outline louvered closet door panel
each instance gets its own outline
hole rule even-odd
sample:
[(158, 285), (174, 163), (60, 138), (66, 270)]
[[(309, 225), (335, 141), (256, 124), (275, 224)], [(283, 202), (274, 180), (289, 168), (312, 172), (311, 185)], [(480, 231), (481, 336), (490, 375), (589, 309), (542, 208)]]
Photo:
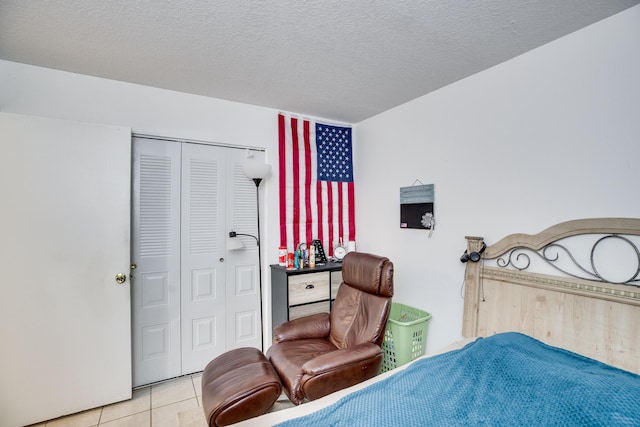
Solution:
[(180, 143), (134, 138), (133, 145), (134, 161), (133, 173), (132, 232), (132, 260), (138, 267), (132, 271), (132, 324), (133, 346), (133, 386), (139, 386), (181, 375), (180, 318), (180, 179), (181, 162)]
[(225, 351), (226, 315), (225, 263), (225, 176), (226, 172), (225, 153), (228, 149), (208, 145), (182, 144), (182, 234), (181, 239), (182, 261), (182, 301), (181, 306), (183, 374), (199, 371), (203, 370), (209, 361)]
[[(239, 236), (245, 246), (240, 250), (227, 252), (227, 321), (230, 326), (227, 329), (227, 348), (251, 347), (262, 348), (262, 331), (258, 255), (257, 243), (255, 239), (247, 236)], [(252, 152), (253, 158), (247, 159), (246, 151), (234, 150), (228, 153), (228, 163), (230, 170), (227, 175), (231, 181), (227, 186), (229, 193), (227, 209), (227, 222), (235, 232), (258, 236), (257, 212), (256, 207), (256, 187), (254, 182), (244, 174), (244, 164), (248, 161), (264, 161), (264, 152)]]

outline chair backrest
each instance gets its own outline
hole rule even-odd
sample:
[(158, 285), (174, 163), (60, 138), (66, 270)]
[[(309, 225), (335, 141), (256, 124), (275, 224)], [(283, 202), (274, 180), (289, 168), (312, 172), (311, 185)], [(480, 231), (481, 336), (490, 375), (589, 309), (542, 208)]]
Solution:
[(345, 348), (368, 342), (375, 343), (380, 346), (384, 338), (385, 329), (390, 310), (393, 293), (393, 264), (388, 258), (365, 253), (351, 252), (344, 257), (342, 271), (343, 282), (340, 287), (331, 311), (330, 318), (331, 327), (329, 339), (337, 348)]

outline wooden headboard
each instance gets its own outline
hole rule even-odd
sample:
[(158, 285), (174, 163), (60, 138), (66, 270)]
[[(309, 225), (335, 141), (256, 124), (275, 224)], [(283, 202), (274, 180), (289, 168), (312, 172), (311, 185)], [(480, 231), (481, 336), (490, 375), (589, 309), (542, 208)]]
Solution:
[[(618, 218), (602, 218), (569, 221), (555, 225), (535, 235), (512, 234), (491, 245), (486, 245), (482, 237), (467, 237), (467, 254), (479, 253), (480, 262), (467, 261), (465, 275), (463, 333), (465, 337), (486, 336), (508, 331), (521, 332), (554, 346), (560, 347), (623, 369), (640, 374), (640, 255), (637, 236), (640, 236), (640, 219)], [(613, 279), (602, 273), (596, 257), (604, 252), (609, 253), (605, 246), (613, 242), (624, 253), (623, 280)], [(576, 255), (564, 242), (574, 239), (586, 246), (587, 256)], [(535, 260), (547, 268), (544, 273), (528, 271)], [(548, 268), (558, 273), (549, 274)]]

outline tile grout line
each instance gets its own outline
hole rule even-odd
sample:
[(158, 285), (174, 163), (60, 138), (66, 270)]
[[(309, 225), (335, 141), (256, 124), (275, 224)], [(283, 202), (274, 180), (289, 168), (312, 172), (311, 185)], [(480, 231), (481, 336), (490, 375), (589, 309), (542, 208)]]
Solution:
[(98, 418), (98, 422), (97, 422), (96, 426), (99, 426), (101, 422), (104, 411), (104, 406), (103, 406), (101, 407), (100, 408), (100, 414)]
[(191, 375), (191, 381), (195, 396), (197, 406), (200, 407), (200, 405), (198, 399), (198, 395), (194, 379), (193, 375)]

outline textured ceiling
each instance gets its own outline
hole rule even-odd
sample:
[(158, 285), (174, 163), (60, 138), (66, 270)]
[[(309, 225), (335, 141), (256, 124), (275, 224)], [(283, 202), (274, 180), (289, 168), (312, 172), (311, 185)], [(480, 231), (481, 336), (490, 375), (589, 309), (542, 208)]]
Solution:
[(217, 0), (67, 0), (47, 1), (25, 0), (0, 0), (0, 59), (246, 103), (351, 123), (355, 123), (516, 56), (637, 4), (640, 0), (434, 0), (430, 1), (376, 0), (364, 1), (320, 0)]

